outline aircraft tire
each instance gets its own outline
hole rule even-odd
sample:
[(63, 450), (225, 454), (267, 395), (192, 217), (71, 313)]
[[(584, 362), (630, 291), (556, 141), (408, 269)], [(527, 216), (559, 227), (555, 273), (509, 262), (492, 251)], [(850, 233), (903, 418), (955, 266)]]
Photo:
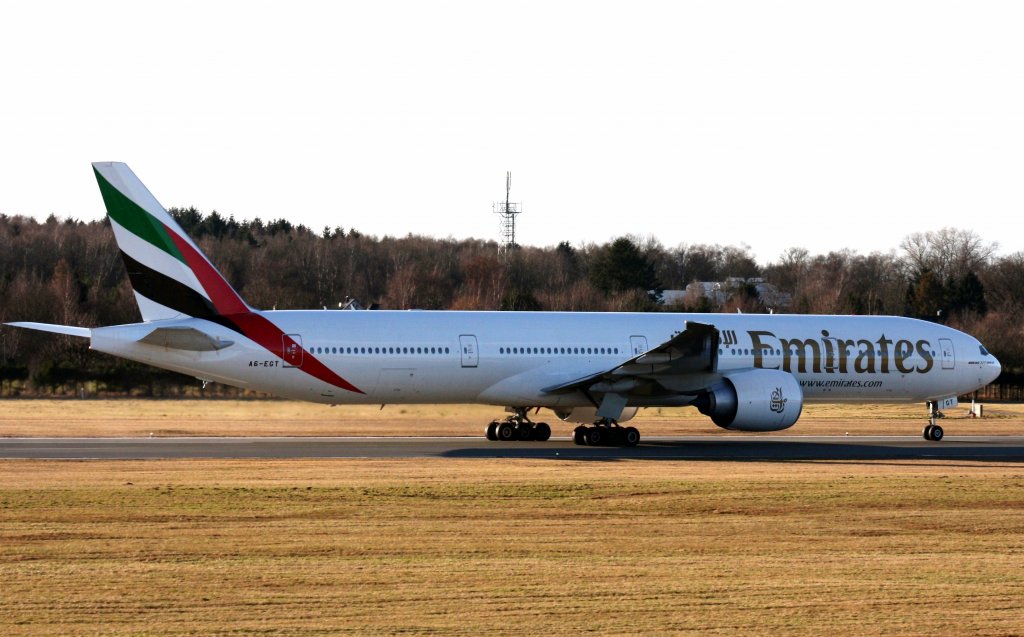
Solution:
[(534, 437), (534, 425), (528, 422), (524, 422), (516, 425), (515, 427), (517, 440), (524, 441), (532, 440)]
[(634, 447), (640, 442), (640, 433), (635, 427), (627, 427), (623, 432), (623, 439), (622, 444), (627, 447)]
[(587, 446), (599, 446), (604, 445), (607, 437), (600, 427), (587, 427), (585, 438)]
[(534, 439), (543, 442), (548, 440), (551, 435), (551, 427), (546, 423), (537, 423), (534, 428)]
[(929, 424), (923, 428), (922, 436), (926, 440), (932, 440), (932, 430), (935, 425)]
[(499, 440), (503, 442), (507, 442), (515, 440), (517, 436), (515, 425), (511, 423), (500, 423), (497, 428), (496, 432)]
[(490, 441), (497, 441), (498, 439), (497, 431), (498, 423), (495, 421), (490, 422), (486, 429), (486, 439)]
[(587, 427), (583, 426), (579, 426), (574, 429), (573, 434), (573, 440), (576, 445), (583, 446), (587, 444), (586, 439)]
[(937, 442), (942, 440), (944, 436), (944, 432), (941, 426), (936, 424), (932, 426), (931, 435), (931, 440)]
[(625, 436), (624, 429), (620, 427), (612, 427), (605, 431), (606, 437), (606, 444), (610, 446), (623, 446), (625, 443)]

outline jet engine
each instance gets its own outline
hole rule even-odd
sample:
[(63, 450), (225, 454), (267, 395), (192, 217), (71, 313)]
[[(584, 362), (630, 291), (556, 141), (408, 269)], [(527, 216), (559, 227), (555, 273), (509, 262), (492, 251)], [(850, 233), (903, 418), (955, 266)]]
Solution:
[(754, 369), (725, 374), (722, 382), (711, 387), (693, 402), (700, 412), (710, 417), (715, 424), (722, 428), (743, 431), (778, 431), (792, 426), (798, 419), (802, 411), (803, 399), (802, 389), (793, 375), (784, 371), (764, 369)]
[[(592, 407), (557, 408), (553, 410), (558, 417), (563, 421), (572, 422), (583, 424), (591, 424), (595, 422), (599, 419), (596, 414), (597, 408)], [(626, 407), (617, 422), (624, 422), (632, 419), (638, 411), (638, 407)]]

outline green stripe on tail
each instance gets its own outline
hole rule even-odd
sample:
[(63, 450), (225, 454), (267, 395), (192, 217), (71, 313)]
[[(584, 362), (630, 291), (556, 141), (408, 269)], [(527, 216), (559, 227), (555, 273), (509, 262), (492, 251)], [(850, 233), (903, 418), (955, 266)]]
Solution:
[(109, 216), (125, 229), (177, 259), (187, 265), (185, 258), (177, 248), (161, 222), (156, 219), (106, 180), (94, 167), (94, 172)]

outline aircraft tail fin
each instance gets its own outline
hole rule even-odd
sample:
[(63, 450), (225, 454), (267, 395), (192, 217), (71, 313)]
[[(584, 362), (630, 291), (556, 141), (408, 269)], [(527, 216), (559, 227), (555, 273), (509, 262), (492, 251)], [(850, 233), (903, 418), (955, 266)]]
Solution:
[(248, 306), (126, 164), (114, 162), (94, 162), (92, 166), (144, 321), (189, 317), (212, 319), (219, 316), (245, 313), (251, 311)]

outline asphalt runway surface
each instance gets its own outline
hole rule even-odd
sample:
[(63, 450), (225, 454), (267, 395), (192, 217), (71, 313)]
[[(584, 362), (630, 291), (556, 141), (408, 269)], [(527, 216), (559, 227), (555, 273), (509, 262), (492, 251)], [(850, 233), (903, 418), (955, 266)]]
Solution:
[(948, 437), (939, 442), (930, 442), (918, 437), (890, 436), (760, 436), (736, 435), (725, 437), (664, 437), (645, 439), (635, 448), (576, 446), (569, 438), (553, 438), (546, 442), (491, 442), (475, 437), (284, 437), (262, 438), (213, 437), (149, 438), (0, 438), (0, 459), (122, 460), (139, 459), (276, 459), (329, 458), (511, 458), (585, 461), (642, 460), (735, 460), (758, 461), (861, 460), (903, 460), (907, 459), (1024, 462), (1024, 437), (1008, 436)]

